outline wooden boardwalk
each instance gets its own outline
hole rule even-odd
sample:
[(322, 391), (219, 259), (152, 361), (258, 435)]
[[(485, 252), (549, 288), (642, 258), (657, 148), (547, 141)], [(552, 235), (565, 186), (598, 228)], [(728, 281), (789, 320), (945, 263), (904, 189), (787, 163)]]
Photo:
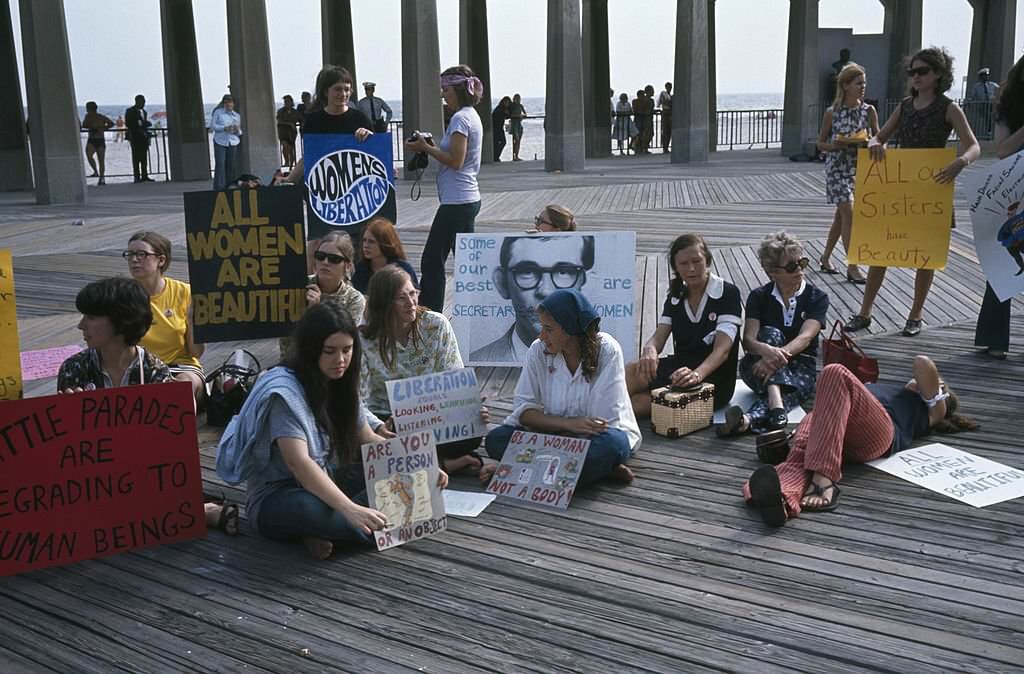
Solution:
[[(222, 535), (0, 580), (0, 672), (220, 671), (649, 672), (774, 671), (1024, 672), (1024, 500), (974, 509), (864, 466), (847, 469), (839, 511), (800, 518), (772, 532), (741, 501), (739, 487), (757, 464), (750, 437), (719, 441), (709, 429), (674, 442), (652, 434), (644, 423), (644, 443), (631, 463), (639, 477), (630, 487), (604, 485), (579, 493), (564, 514), (498, 501), (476, 519), (451, 518), (446, 534), (381, 553), (347, 550), (325, 563), (308, 561), (301, 546), (268, 542), (247, 529), (236, 539)], [(484, 174), (480, 231), (519, 229), (547, 202), (563, 203), (576, 210), (583, 228), (638, 230), (637, 280), (641, 338), (648, 336), (668, 285), (663, 252), (671, 238), (687, 229), (705, 232), (715, 250), (717, 271), (746, 290), (764, 282), (753, 251), (762, 234), (785, 225), (804, 239), (813, 258), (820, 252), (831, 211), (823, 202), (821, 167), (793, 164), (766, 153), (727, 153), (704, 167), (674, 168), (655, 161), (608, 160), (579, 175), (548, 175), (527, 164), (494, 166)], [(118, 254), (131, 230), (155, 228), (183, 245), (180, 185), (111, 186), (86, 207), (34, 208), (21, 196), (0, 195), (0, 247), (14, 250), (22, 349), (76, 342), (74, 295), (86, 281), (125, 270)], [(1001, 364), (974, 354), (973, 321), (983, 286), (961, 203), (949, 269), (938, 275), (921, 337), (911, 340), (893, 334), (905, 319), (912, 276), (901, 271), (888, 277), (865, 348), (881, 358), (884, 381), (904, 381), (914, 352), (929, 352), (983, 428), (947, 439), (949, 445), (1018, 467), (1024, 466), (1019, 429), (1024, 360), (1018, 352)], [(436, 202), (428, 195), (413, 205), (399, 190), (403, 237), (417, 261)], [(484, 391), (497, 412), (507, 410), (518, 373), (511, 368), (481, 368)], [(833, 296), (832, 318), (844, 317), (859, 305), (860, 287), (811, 273)], [(219, 485), (212, 468), (216, 433), (204, 429), (199, 438), (207, 486), (242, 501), (244, 494)], [(1013, 329), (1017, 350), (1024, 330), (1024, 306), (1016, 302)], [(275, 342), (250, 344), (267, 364), (277, 359)], [(215, 366), (232, 345), (212, 345), (203, 361)], [(31, 383), (30, 396), (52, 392), (51, 380)], [(477, 489), (469, 478), (458, 478), (454, 488)], [(68, 224), (73, 216), (87, 220), (84, 229)], [(171, 274), (186, 276), (180, 261)]]

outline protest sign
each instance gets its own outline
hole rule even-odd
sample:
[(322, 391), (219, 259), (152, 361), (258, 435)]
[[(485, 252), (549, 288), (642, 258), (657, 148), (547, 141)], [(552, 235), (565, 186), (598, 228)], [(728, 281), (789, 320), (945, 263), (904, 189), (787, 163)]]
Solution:
[(852, 238), (848, 253), (848, 263), (887, 267), (903, 267), (917, 269), (942, 269), (946, 265), (953, 214), (954, 182), (939, 184), (933, 178), (956, 157), (955, 148), (938, 149), (889, 149), (882, 161), (874, 162), (865, 148), (858, 151)]
[(44, 349), (21, 352), (20, 359), (23, 381), (29, 381), (43, 379), (57, 376), (60, 367), (67, 358), (76, 354), (83, 350), (82, 345), (70, 345)]
[(431, 429), (438, 444), (486, 435), (487, 429), (480, 417), (482, 402), (474, 368), (464, 368), (385, 382), (396, 433), (400, 435)]
[(379, 510), (387, 517), (388, 525), (386, 529), (373, 532), (379, 551), (444, 531), (448, 527), (441, 490), (438, 486), (439, 467), (433, 435), (429, 430), (407, 435), (400, 435), (383, 442), (364, 444), (362, 448), (364, 473), (370, 507)]
[(129, 550), (205, 536), (206, 530), (192, 388), (188, 383), (176, 382), (28, 399), (0, 404), (0, 576), (120, 553)]
[(296, 186), (237, 190), (190, 192), (184, 195), (189, 272), (191, 285), (195, 340), (204, 343), (286, 336), (305, 311), (307, 277), (301, 188)]
[(23, 393), (23, 383), (19, 357), (19, 342), (12, 256), (10, 250), (0, 250), (0, 400), (16, 400), (21, 398)]
[(627, 360), (636, 355), (634, 306), (635, 246), (635, 232), (569, 233), (536, 234), (458, 234), (456, 244), (452, 322), (464, 362), (468, 365), (493, 365), (520, 366), (526, 351), (539, 334), (540, 326), (536, 308), (545, 297), (556, 289), (576, 288), (592, 302), (601, 320), (601, 330), (610, 334), (618, 341)]
[(1021, 206), (1024, 199), (1024, 151), (994, 164), (990, 169), (972, 172), (963, 179), (964, 194), (970, 208), (976, 252), (989, 283), (998, 298), (1004, 301), (1024, 292), (1024, 210)]
[(975, 507), (982, 507), (1024, 496), (1024, 471), (1020, 470), (938, 443), (934, 443), (913, 449), (905, 450), (890, 457), (868, 462), (873, 467), (938, 493), (946, 495)]
[(502, 460), (487, 487), (486, 492), (566, 510), (573, 494), (590, 445), (591, 440), (535, 433), (528, 431), (514, 431)]
[(307, 193), (308, 235), (311, 240), (320, 238), (329, 231), (343, 229), (358, 239), (367, 221), (375, 217), (384, 217), (396, 224), (397, 214), (394, 181), (392, 138), (390, 133), (374, 134), (361, 143), (352, 134), (303, 134), (303, 155)]

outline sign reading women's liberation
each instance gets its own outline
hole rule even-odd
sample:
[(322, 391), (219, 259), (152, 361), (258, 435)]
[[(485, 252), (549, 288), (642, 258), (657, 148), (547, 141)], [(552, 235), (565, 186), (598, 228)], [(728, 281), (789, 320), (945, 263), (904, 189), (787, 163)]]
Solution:
[(514, 431), (502, 460), (487, 487), (487, 492), (560, 509), (567, 509), (576, 487), (590, 444), (588, 439), (541, 434), (528, 431)]
[(0, 576), (110, 555), (130, 550), (205, 536), (206, 530), (192, 388), (187, 383), (176, 382), (29, 399), (0, 404)]
[(978, 257), (990, 285), (998, 298), (1004, 301), (1024, 292), (1024, 206), (1024, 151), (996, 163), (986, 171), (974, 171), (963, 179), (964, 193), (970, 209), (973, 226), (973, 236)]
[(196, 342), (203, 343), (286, 336), (306, 309), (306, 261), (301, 188), (296, 186), (236, 190), (191, 192), (184, 194), (189, 271)]
[(19, 354), (19, 337), (16, 313), (16, 305), (12, 256), (10, 250), (0, 250), (0, 400), (16, 400), (22, 397), (23, 390), (22, 373)]
[(458, 234), (456, 244), (452, 321), (464, 362), (468, 365), (495, 365), (520, 366), (530, 345), (537, 339), (541, 328), (536, 307), (555, 289), (577, 289), (590, 300), (600, 317), (600, 328), (618, 340), (627, 360), (635, 355), (635, 232), (582, 233), (571, 232), (536, 234)]
[(429, 429), (433, 432), (435, 441), (439, 444), (486, 435), (487, 429), (480, 416), (482, 402), (474, 368), (464, 368), (387, 382), (386, 386), (396, 433), (400, 435)]
[(367, 221), (375, 217), (383, 217), (397, 223), (397, 214), (394, 181), (392, 138), (390, 133), (372, 134), (362, 143), (350, 134), (303, 134), (303, 151), (307, 194), (308, 232), (310, 239), (319, 239), (329, 231), (340, 229), (353, 233), (361, 233)]
[(379, 551), (444, 531), (448, 527), (442, 493), (438, 485), (439, 467), (433, 433), (427, 430), (412, 434), (400, 435), (383, 442), (364, 444), (362, 448), (364, 475), (370, 507), (379, 510), (386, 516), (388, 524), (384, 530), (373, 532)]
[(848, 257), (848, 263), (887, 267), (901, 267), (917, 269), (942, 269), (946, 266), (953, 215), (954, 182), (939, 184), (933, 178), (956, 157), (954, 148), (938, 149), (889, 149), (882, 161), (874, 162), (865, 148), (858, 151), (852, 236)]

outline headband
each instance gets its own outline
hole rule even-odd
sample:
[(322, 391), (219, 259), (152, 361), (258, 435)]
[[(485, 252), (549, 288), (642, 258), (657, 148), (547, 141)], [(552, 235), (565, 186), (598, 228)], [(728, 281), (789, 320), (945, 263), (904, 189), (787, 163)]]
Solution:
[(482, 96), (484, 88), (480, 79), (476, 76), (468, 77), (463, 74), (455, 74), (441, 75), (440, 82), (442, 87), (455, 86), (461, 84), (465, 85), (470, 94), (477, 96)]
[(553, 292), (542, 301), (539, 306), (552, 316), (567, 334), (575, 336), (584, 334), (587, 328), (598, 316), (593, 306), (588, 299), (577, 290), (573, 289), (561, 289)]

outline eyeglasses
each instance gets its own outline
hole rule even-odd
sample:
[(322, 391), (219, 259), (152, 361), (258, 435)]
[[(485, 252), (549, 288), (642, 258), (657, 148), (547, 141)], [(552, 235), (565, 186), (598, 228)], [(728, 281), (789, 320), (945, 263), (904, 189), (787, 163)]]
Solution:
[(580, 275), (584, 270), (581, 266), (565, 263), (559, 263), (552, 267), (545, 268), (533, 263), (523, 263), (510, 268), (513, 280), (521, 290), (533, 290), (539, 286), (545, 274), (549, 275), (555, 288), (560, 289), (572, 288), (578, 282)]
[(791, 273), (795, 273), (798, 269), (803, 270), (809, 266), (809, 258), (803, 257), (798, 260), (792, 260), (783, 266), (778, 266), (775, 268)]
[(916, 68), (908, 68), (907, 73), (908, 77), (919, 76), (924, 76), (930, 73), (932, 70), (930, 66), (920, 66)]
[(122, 257), (126, 260), (145, 260), (147, 256), (160, 257), (161, 254), (152, 252), (126, 250), (122, 252)]
[(542, 224), (550, 226), (554, 226), (550, 221), (546, 220), (540, 215), (539, 215), (534, 218), (535, 225), (539, 228)]
[(344, 262), (349, 262), (349, 258), (342, 255), (332, 254), (320, 251), (316, 251), (314, 254), (314, 259), (320, 262), (327, 261), (331, 264), (340, 264)]

